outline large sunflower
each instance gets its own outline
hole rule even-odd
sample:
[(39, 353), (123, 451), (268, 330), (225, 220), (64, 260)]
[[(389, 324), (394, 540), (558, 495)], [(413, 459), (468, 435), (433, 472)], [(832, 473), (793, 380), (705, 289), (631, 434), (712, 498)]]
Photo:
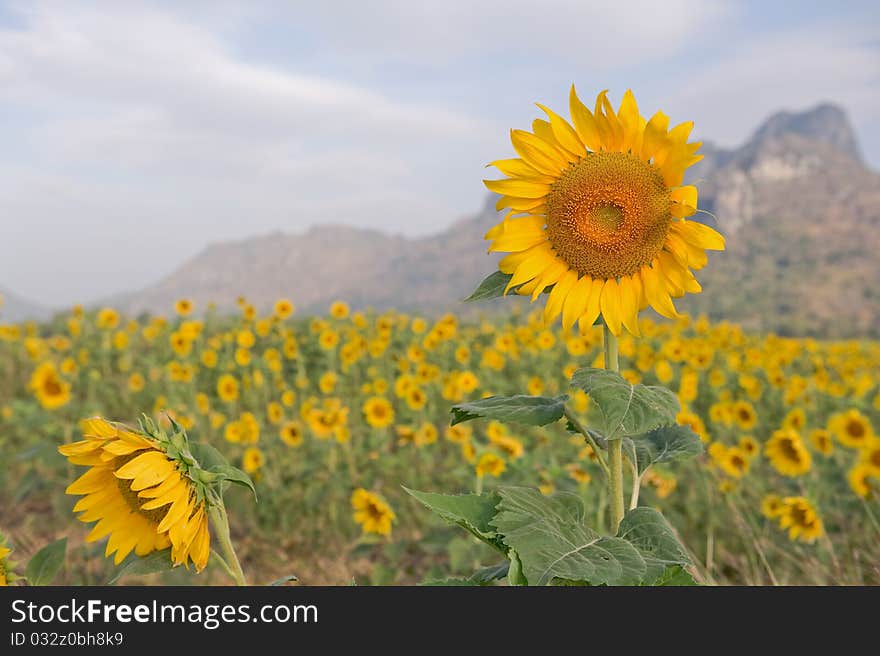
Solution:
[(686, 141), (693, 126), (691, 121), (669, 129), (669, 117), (658, 111), (649, 121), (641, 116), (631, 90), (626, 92), (616, 113), (604, 91), (598, 95), (593, 113), (579, 100), (573, 86), (570, 95), (571, 122), (540, 104), (549, 120), (535, 119), (532, 132), (512, 129), (510, 138), (519, 157), (492, 162), (508, 178), (484, 182), (489, 189), (502, 195), (495, 207), (509, 210), (503, 220), (485, 235), (492, 243), (488, 251), (510, 253), (499, 262), (500, 272), (512, 275), (506, 289), (536, 298), (550, 287), (543, 315), (549, 324), (561, 314), (564, 329), (570, 329), (574, 324), (591, 325), (600, 315), (614, 335), (619, 335), (623, 327), (638, 335), (637, 313), (648, 306), (670, 319), (678, 316), (672, 298), (702, 291), (691, 270), (698, 270), (707, 263), (706, 250), (724, 250), (724, 239), (715, 230), (687, 218), (697, 212), (697, 188), (682, 184), (685, 170), (703, 157), (695, 153), (701, 144)]
[(105, 553), (108, 557), (115, 552), (115, 563), (119, 564), (132, 551), (141, 556), (170, 547), (173, 563), (188, 565), (191, 560), (199, 572), (206, 566), (211, 548), (205, 500), (177, 461), (169, 457), (159, 441), (97, 417), (83, 421), (84, 439), (58, 448), (73, 464), (90, 466), (88, 470), (67, 488), (67, 494), (83, 496), (73, 508), (83, 522), (98, 522), (85, 539), (90, 542), (109, 536)]

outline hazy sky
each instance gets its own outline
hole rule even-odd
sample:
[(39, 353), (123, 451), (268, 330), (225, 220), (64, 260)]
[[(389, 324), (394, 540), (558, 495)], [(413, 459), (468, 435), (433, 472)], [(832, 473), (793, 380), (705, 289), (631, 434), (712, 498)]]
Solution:
[(248, 2), (36, 2), (0, 3), (0, 286), (44, 304), (69, 304), (147, 286), (210, 243), (279, 230), (296, 232), (318, 223), (343, 223), (417, 235), (435, 231), (482, 206), (485, 162), (511, 156), (507, 129), (528, 127), (540, 101), (566, 113), (568, 85), (575, 82), (583, 98), (609, 87), (614, 103), (632, 86), (644, 114), (663, 108), (675, 121), (696, 120), (695, 136), (731, 146), (739, 143), (769, 114), (781, 108), (802, 109), (823, 100), (838, 102), (850, 112), (868, 162), (880, 167), (880, 13), (875, 2), (731, 2), (707, 0), (592, 2), (585, 0), (411, 0)]

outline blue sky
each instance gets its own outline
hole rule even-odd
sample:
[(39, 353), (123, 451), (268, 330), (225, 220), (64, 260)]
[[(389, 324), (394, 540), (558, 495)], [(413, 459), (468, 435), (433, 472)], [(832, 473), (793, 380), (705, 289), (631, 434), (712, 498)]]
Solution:
[(508, 129), (529, 126), (539, 101), (564, 112), (572, 81), (585, 98), (607, 87), (615, 100), (631, 86), (645, 115), (662, 108), (675, 120), (695, 120), (695, 136), (731, 147), (743, 141), (766, 116), (780, 109), (802, 109), (828, 99), (845, 107), (853, 120), (867, 161), (880, 168), (880, 67), (880, 11), (869, 2), (742, 2), (687, 0), (613, 2), (500, 0), (423, 2), (396, 0), (305, 2), (37, 2), (0, 2), (0, 287), (54, 306), (89, 300), (151, 284), (209, 243), (281, 230), (295, 233), (316, 224), (341, 223), (415, 235), (437, 231), (482, 206), (486, 161), (509, 156)]

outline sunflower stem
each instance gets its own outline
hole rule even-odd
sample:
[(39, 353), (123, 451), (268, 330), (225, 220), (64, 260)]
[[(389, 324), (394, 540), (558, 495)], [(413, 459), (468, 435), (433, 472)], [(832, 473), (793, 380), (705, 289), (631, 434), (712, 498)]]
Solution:
[(566, 407), (564, 410), (564, 415), (568, 421), (570, 421), (573, 427), (584, 436), (586, 442), (590, 445), (594, 452), (598, 463), (607, 477), (609, 474), (609, 469), (602, 454), (602, 451), (594, 439), (573, 413)]
[(215, 503), (209, 504), (208, 513), (223, 555), (223, 559), (233, 579), (238, 586), (246, 586), (247, 583), (231, 541), (228, 517), (222, 499), (217, 499)]
[(629, 509), (632, 510), (638, 506), (640, 492), (641, 478), (638, 467), (635, 463), (630, 463), (631, 471), (633, 478), (632, 487), (632, 491), (629, 504)]
[(222, 569), (226, 572), (229, 577), (235, 579), (235, 574), (220, 554), (215, 550), (211, 548), (211, 554), (217, 562), (221, 565)]
[[(610, 520), (609, 527), (612, 534), (616, 534), (624, 515), (623, 465), (622, 446), (622, 438), (607, 440), (608, 456), (608, 464), (609, 472), (607, 477), (608, 483)], [(619, 372), (618, 345), (617, 337), (612, 334), (606, 323), (603, 323), (604, 369)]]

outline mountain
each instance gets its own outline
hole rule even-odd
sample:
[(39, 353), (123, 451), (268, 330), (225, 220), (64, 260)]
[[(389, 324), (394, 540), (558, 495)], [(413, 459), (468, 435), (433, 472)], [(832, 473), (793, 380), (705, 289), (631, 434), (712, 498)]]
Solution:
[[(678, 306), (684, 311), (734, 320), (749, 327), (782, 333), (832, 336), (877, 335), (880, 330), (880, 292), (874, 284), (880, 276), (880, 175), (864, 165), (852, 127), (844, 111), (825, 103), (803, 112), (781, 112), (767, 119), (742, 146), (728, 150), (706, 143), (704, 160), (692, 168), (689, 179), (698, 183), (705, 220), (728, 236), (728, 251), (712, 256), (708, 267), (699, 274), (705, 293), (680, 300)], [(232, 307), (238, 294), (265, 308), (280, 296), (293, 299), (300, 310), (323, 312), (336, 297), (347, 300), (352, 306), (429, 311), (464, 308), (460, 302), (494, 266), (498, 257), (487, 257), (482, 240), (485, 231), (498, 220), (492, 197), (477, 215), (457, 222), (439, 234), (413, 239), (343, 226), (319, 226), (301, 234), (277, 233), (236, 242), (211, 245), (159, 283), (129, 298), (128, 309), (168, 312), (177, 298), (187, 296), (203, 307), (212, 300), (221, 308)]]
[(387, 235), (378, 231), (340, 226), (315, 227), (300, 235), (276, 233), (236, 242), (211, 245), (156, 285), (134, 296), (128, 306), (132, 310), (168, 311), (176, 299), (186, 296), (202, 307), (213, 300), (220, 309), (233, 307), (237, 297), (242, 294), (259, 307), (268, 308), (278, 298), (287, 297), (293, 300), (299, 311), (324, 312), (333, 300), (344, 299), (353, 307), (397, 308), (403, 310), (451, 307), (492, 270), (497, 258), (488, 258), (480, 247), (483, 236), (497, 213), (488, 204), (478, 216), (459, 221), (442, 233), (417, 240)]
[(28, 301), (5, 290), (0, 287), (0, 323), (14, 323), (29, 320), (43, 320), (48, 318), (54, 313), (50, 309), (35, 303)]
[(829, 104), (800, 113), (783, 112), (770, 117), (742, 147), (730, 151), (708, 146), (705, 160), (694, 166), (690, 178), (700, 182), (701, 206), (716, 216), (718, 228), (728, 236), (728, 251), (711, 257), (709, 266), (699, 276), (705, 292), (688, 300), (685, 306), (690, 312), (705, 312), (713, 317), (733, 319), (750, 328), (771, 330), (786, 335), (815, 335), (838, 337), (880, 334), (880, 292), (875, 285), (880, 275), (880, 175), (864, 166), (852, 128), (843, 110)]

